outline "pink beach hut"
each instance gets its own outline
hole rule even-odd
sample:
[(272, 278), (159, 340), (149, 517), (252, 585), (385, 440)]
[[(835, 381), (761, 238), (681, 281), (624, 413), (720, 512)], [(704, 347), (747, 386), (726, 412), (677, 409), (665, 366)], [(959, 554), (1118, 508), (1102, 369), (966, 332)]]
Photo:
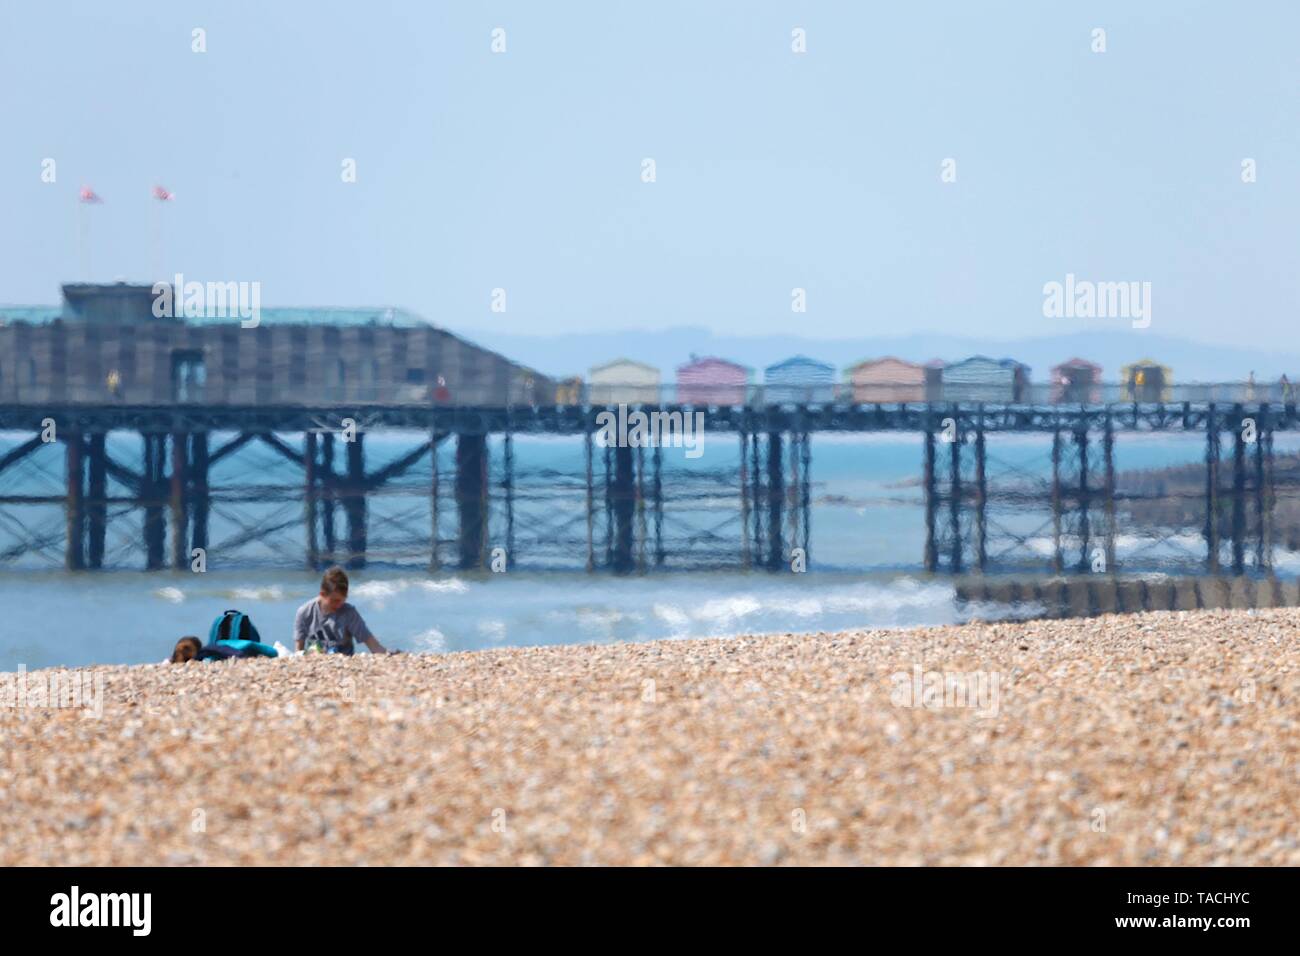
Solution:
[(1099, 403), (1102, 368), (1095, 363), (1076, 357), (1053, 367), (1051, 371), (1051, 401), (1055, 403)]
[(692, 354), (691, 361), (678, 367), (676, 371), (677, 403), (700, 405), (743, 405), (746, 401), (747, 387), (750, 381), (751, 373), (747, 367), (716, 357), (697, 358)]

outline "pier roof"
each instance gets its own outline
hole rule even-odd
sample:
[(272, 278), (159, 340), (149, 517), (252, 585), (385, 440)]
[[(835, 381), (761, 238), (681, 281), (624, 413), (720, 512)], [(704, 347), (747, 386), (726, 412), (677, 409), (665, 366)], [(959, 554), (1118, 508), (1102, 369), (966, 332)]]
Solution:
[[(433, 322), (407, 309), (380, 306), (376, 307), (261, 307), (260, 314), (262, 323), (288, 325), (352, 326), (377, 325), (404, 327), (436, 326)], [(0, 325), (22, 322), (34, 325), (45, 325), (61, 319), (71, 319), (62, 306), (34, 305), (0, 305)], [(185, 322), (199, 325), (228, 323), (235, 320), (228, 316), (199, 316), (184, 318)]]

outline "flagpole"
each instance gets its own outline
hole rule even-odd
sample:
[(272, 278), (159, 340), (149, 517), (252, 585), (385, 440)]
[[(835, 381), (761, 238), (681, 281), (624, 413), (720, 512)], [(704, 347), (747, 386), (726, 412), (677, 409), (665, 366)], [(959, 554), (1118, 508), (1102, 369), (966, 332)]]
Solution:
[(77, 243), (80, 277), (80, 281), (84, 283), (88, 280), (89, 265), (88, 260), (88, 253), (85, 235), (86, 229), (84, 203), (79, 198), (77, 204)]
[[(161, 259), (163, 255), (161, 230), (162, 214), (156, 207), (151, 214), (152, 235), (151, 240), (153, 248), (152, 253), (153, 257), (154, 281), (162, 281), (162, 270)], [(173, 199), (173, 194), (161, 185), (155, 185), (151, 192), (154, 206), (158, 206)]]
[(157, 207), (159, 203), (151, 193), (150, 200), (151, 212), (150, 216), (151, 224), (151, 271), (150, 282), (156, 282), (161, 278), (160, 259), (160, 215)]

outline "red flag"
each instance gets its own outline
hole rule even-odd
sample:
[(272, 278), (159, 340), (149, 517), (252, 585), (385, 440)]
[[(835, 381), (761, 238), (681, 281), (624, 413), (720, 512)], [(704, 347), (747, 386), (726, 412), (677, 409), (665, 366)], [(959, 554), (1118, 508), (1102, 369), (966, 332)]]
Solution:
[(174, 195), (164, 187), (160, 185), (154, 185), (152, 192), (153, 198), (162, 201), (168, 201), (173, 199)]
[(101, 204), (103, 201), (94, 191), (92, 187), (88, 186), (83, 186), (80, 191), (79, 198), (82, 203), (95, 204)]

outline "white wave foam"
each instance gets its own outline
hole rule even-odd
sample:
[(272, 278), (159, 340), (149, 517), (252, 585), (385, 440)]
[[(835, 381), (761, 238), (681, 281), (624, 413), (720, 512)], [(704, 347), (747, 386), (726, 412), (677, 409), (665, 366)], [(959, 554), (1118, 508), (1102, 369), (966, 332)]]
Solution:
[(350, 596), (367, 600), (380, 607), (388, 600), (412, 588), (417, 588), (427, 593), (447, 593), (456, 594), (468, 592), (469, 588), (466, 582), (455, 578), (444, 580), (431, 580), (423, 578), (395, 578), (366, 581), (355, 585), (351, 588)]
[(430, 628), (410, 638), (409, 642), (411, 651), (434, 653), (445, 653), (448, 647), (447, 640), (444, 634), (436, 628)]
[(155, 597), (173, 604), (181, 604), (186, 600), (186, 596), (181, 589), (174, 587), (164, 587), (158, 589), (153, 592)]
[(759, 632), (787, 630), (798, 622), (813, 622), (828, 615), (848, 615), (879, 626), (902, 620), (924, 622), (952, 607), (953, 593), (950, 586), (901, 579), (888, 584), (835, 589), (821, 594), (792, 597), (786, 589), (769, 594), (750, 593), (723, 598), (712, 598), (699, 602), (655, 603), (651, 613), (676, 637), (706, 634), (717, 635), (752, 630)]
[(285, 599), (285, 592), (283, 588), (277, 585), (272, 586), (245, 588), (235, 588), (222, 592), (221, 596), (237, 600), (252, 601), (279, 601)]
[(366, 599), (381, 608), (386, 600), (400, 593), (409, 587), (411, 583), (399, 579), (390, 581), (381, 580), (375, 581), (369, 581), (351, 586), (349, 597)]
[(587, 627), (608, 627), (632, 617), (639, 617), (639, 615), (629, 614), (620, 608), (612, 607), (598, 607), (584, 606), (576, 609), (575, 613), (580, 623)]
[(438, 593), (466, 593), (470, 590), (468, 584), (462, 580), (457, 578), (445, 580), (419, 580), (419, 585), (423, 590)]
[(739, 620), (763, 610), (764, 603), (751, 595), (742, 595), (733, 597), (711, 599), (705, 602), (697, 609), (697, 617), (718, 624)]
[(674, 635), (684, 632), (691, 624), (691, 616), (677, 606), (658, 603), (652, 606), (652, 612), (655, 617), (661, 620), (673, 630)]
[(1272, 551), (1272, 566), (1275, 571), (1280, 570), (1291, 572), (1300, 571), (1300, 554), (1287, 551), (1281, 548), (1274, 548)]

